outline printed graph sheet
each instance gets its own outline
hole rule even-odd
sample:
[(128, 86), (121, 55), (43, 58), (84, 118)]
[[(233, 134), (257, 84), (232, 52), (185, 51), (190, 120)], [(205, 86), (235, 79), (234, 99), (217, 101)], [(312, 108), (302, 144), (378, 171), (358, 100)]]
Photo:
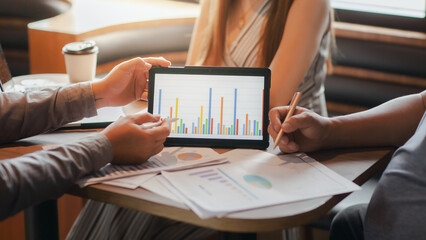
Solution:
[[(221, 216), (234, 212), (292, 202), (350, 192), (360, 189), (357, 185), (335, 173), (323, 165), (303, 153), (283, 155), (276, 155), (256, 150), (245, 150), (239, 149), (224, 154), (231, 163), (227, 164), (193, 169), (176, 172), (162, 172), (163, 177), (168, 180), (161, 182), (179, 197), (195, 212), (202, 218)], [(240, 160), (243, 155), (245, 160)]]

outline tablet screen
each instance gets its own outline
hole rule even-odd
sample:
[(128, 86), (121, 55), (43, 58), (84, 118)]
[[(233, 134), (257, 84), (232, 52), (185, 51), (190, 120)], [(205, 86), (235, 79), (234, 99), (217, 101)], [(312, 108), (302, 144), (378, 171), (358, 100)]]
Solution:
[[(225, 141), (233, 146), (263, 148), (267, 129), (266, 116), (270, 101), (265, 100), (265, 91), (269, 97), (269, 74), (269, 69), (237, 68), (226, 68), (198, 67), (181, 69), (175, 68), (153, 69), (150, 76), (149, 111), (154, 114), (158, 114), (163, 118), (180, 118), (177, 122), (171, 123), (171, 132), (167, 142), (180, 143), (184, 146), (191, 142), (196, 145), (218, 147)], [(260, 146), (255, 146), (255, 142)]]

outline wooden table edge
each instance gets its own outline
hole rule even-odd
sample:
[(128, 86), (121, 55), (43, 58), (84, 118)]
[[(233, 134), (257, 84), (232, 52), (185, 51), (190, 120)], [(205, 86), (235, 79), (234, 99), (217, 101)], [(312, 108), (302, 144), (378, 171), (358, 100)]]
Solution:
[[(154, 215), (192, 224), (197, 226), (210, 228), (221, 231), (236, 232), (263, 232), (274, 231), (308, 224), (326, 213), (349, 194), (342, 194), (333, 196), (323, 204), (316, 208), (296, 215), (279, 217), (278, 218), (262, 219), (220, 218), (200, 219), (195, 213), (190, 210), (154, 202), (130, 196), (125, 196), (119, 193), (112, 192), (108, 190), (103, 189), (102, 184), (98, 184), (80, 189), (75, 185), (69, 192), (69, 194), (98, 201), (114, 204), (119, 206), (144, 212)], [(355, 179), (354, 182), (360, 185), (367, 181), (372, 176), (376, 173), (384, 169), (389, 162), (393, 153), (393, 148), (371, 148), (375, 150), (383, 151), (382, 157), (369, 168)]]

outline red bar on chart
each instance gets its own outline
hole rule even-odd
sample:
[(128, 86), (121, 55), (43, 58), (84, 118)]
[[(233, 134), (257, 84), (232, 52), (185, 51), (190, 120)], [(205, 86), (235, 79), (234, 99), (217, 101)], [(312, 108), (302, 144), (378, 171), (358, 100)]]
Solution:
[(210, 134), (213, 134), (213, 118), (211, 118), (211, 123)]

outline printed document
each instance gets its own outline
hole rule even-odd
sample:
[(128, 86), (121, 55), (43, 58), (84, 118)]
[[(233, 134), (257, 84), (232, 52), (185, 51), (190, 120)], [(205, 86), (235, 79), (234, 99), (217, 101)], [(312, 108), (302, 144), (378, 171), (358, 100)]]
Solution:
[(223, 216), (229, 213), (304, 200), (350, 192), (361, 189), (357, 185), (342, 177), (303, 153), (279, 155), (257, 150), (250, 150), (238, 149), (222, 154), (229, 160), (229, 164), (218, 165), (172, 172), (162, 171), (163, 181), (159, 179), (164, 185), (184, 202), (198, 215), (202, 218), (217, 217)]

